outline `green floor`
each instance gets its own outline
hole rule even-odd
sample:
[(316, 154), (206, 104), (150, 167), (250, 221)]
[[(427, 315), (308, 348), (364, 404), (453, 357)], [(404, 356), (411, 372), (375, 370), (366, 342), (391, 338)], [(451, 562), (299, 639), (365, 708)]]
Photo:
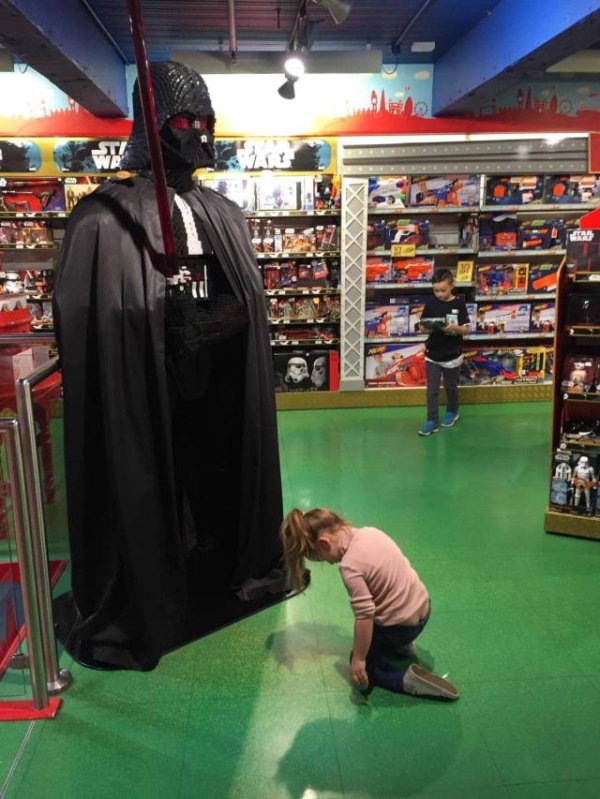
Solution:
[(351, 641), (352, 618), (336, 567), (316, 565), (308, 592), (164, 658), (152, 673), (100, 673), (72, 666), (75, 679), (56, 721), (0, 725), (0, 799), (276, 799), (394, 799), (423, 796), (450, 799), (596, 799), (600, 794), (600, 542), (546, 535), (542, 528), (548, 477), (549, 405), (535, 404), (465, 406), (458, 426), (423, 440), (416, 435), (424, 413), (417, 408), (281, 412), (280, 426), (286, 507), (328, 505), (357, 523), (377, 525), (396, 537), (430, 589), (434, 614), (416, 649), (421, 659), (457, 684), (462, 698), (452, 705), (373, 690), (367, 704), (356, 703), (344, 674)]

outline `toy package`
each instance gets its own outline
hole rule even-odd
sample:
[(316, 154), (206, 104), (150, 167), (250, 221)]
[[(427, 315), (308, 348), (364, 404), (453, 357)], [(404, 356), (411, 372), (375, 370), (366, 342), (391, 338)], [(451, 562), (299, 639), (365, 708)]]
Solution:
[(563, 373), (561, 383), (562, 390), (567, 394), (584, 394), (588, 392), (596, 393), (597, 387), (595, 383), (596, 371), (596, 357), (585, 354), (578, 354), (570, 353), (565, 356), (563, 367)]
[(596, 328), (600, 328), (600, 294), (578, 294), (572, 293), (567, 296), (566, 317), (567, 324), (575, 327)]
[(425, 298), (418, 296), (413, 297), (409, 297), (409, 312), (408, 335), (420, 335), (424, 332), (420, 328), (420, 324), (421, 316), (425, 306)]
[(469, 318), (469, 332), (476, 332), (477, 314), (477, 303), (466, 303), (466, 307)]
[(512, 263), (504, 263), (500, 264), (477, 264), (476, 279), (476, 292), (480, 295), (499, 296), (515, 294), (526, 294), (528, 286), (528, 276), (529, 268), (528, 264)]
[(490, 335), (502, 335), (512, 333), (525, 333), (529, 331), (530, 321), (530, 303), (510, 303), (477, 303), (477, 318), (476, 333)]
[(409, 311), (408, 298), (396, 297), (390, 297), (386, 304), (381, 303), (376, 305), (367, 304), (365, 310), (365, 338), (399, 338), (408, 334), (408, 317)]
[(495, 348), (470, 348), (465, 350), (463, 362), (460, 373), (460, 385), (467, 385), (508, 384), (527, 383), (540, 383), (549, 382), (547, 363), (548, 347), (540, 347), (522, 348), (516, 347)]
[(537, 204), (542, 203), (544, 180), (543, 176), (493, 176), (488, 178), (486, 185), (486, 205), (514, 205)]
[(295, 261), (287, 262), (271, 262), (262, 266), (263, 284), (265, 289), (270, 291), (296, 287), (298, 282), (298, 273), (297, 266)]
[(368, 206), (372, 208), (377, 208), (382, 210), (388, 208), (403, 208), (407, 206), (408, 202), (408, 195), (410, 182), (408, 176), (370, 176), (368, 179)]
[(422, 387), (426, 385), (425, 351), (423, 344), (382, 344), (378, 345), (366, 345), (365, 350), (365, 387), (373, 388)]
[(307, 228), (294, 227), (290, 226), (283, 229), (282, 240), (282, 252), (296, 253), (307, 252), (313, 252), (317, 249), (316, 242), (315, 229), (311, 227)]
[(64, 178), (64, 195), (65, 211), (70, 213), (81, 199), (94, 191), (100, 185), (104, 182), (105, 178), (97, 176), (82, 176), (78, 177), (68, 177)]
[(568, 232), (566, 259), (569, 270), (575, 272), (577, 280), (592, 279), (599, 279), (595, 277), (600, 273), (600, 230), (588, 229), (575, 229)]
[(60, 212), (65, 211), (65, 199), (62, 181), (58, 178), (27, 178), (14, 179), (10, 178), (0, 178), (0, 212), (36, 213), (43, 212)]
[[(306, 192), (304, 177), (280, 177), (267, 179), (263, 177), (257, 184), (257, 209), (261, 211), (268, 211), (301, 210), (304, 206)], [(312, 193), (312, 184), (309, 192)]]
[(555, 328), (555, 303), (552, 301), (537, 302), (531, 302), (531, 317), (530, 328), (531, 332), (545, 334), (551, 334)]
[(518, 241), (517, 245), (519, 249), (528, 250), (535, 250), (550, 249), (556, 247), (564, 247), (566, 243), (567, 227), (562, 219), (548, 221), (542, 220), (533, 220), (529, 222), (525, 222), (519, 227), (518, 234)]
[(573, 176), (569, 175), (552, 175), (546, 177), (544, 186), (543, 199), (544, 204), (569, 204), (600, 203), (600, 176), (594, 175)]
[(539, 264), (529, 264), (528, 293), (537, 294), (552, 294), (556, 292), (557, 278), (559, 263), (543, 263)]
[(317, 225), (315, 228), (315, 239), (316, 249), (319, 251), (333, 251), (339, 249), (339, 227), (335, 224), (329, 224), (325, 225)]
[[(341, 209), (341, 180), (339, 175), (320, 174), (314, 177), (313, 188), (313, 202), (314, 210)], [(309, 202), (307, 200), (305, 210), (311, 210)]]
[(293, 350), (288, 353), (274, 353), (275, 387), (275, 392), (325, 391), (336, 390), (339, 382), (339, 360), (337, 352), (326, 350)]
[(408, 219), (383, 218), (370, 220), (367, 226), (367, 250), (371, 251), (384, 250), (389, 250), (393, 244), (405, 244), (417, 247), (426, 247), (429, 243), (429, 220), (412, 221)]
[(367, 256), (366, 261), (366, 284), (371, 284), (388, 283), (392, 282), (392, 261), (390, 257)]
[(52, 302), (49, 300), (44, 300), (28, 299), (28, 307), (32, 317), (31, 326), (33, 331), (46, 331), (53, 330), (54, 325), (53, 323)]
[(339, 343), (339, 328), (334, 325), (315, 324), (299, 325), (292, 325), (283, 324), (281, 325), (273, 324), (270, 330), (270, 338), (273, 345), (277, 344), (298, 346), (304, 343), (327, 344)]
[(44, 221), (38, 220), (4, 220), (0, 222), (0, 245), (9, 246), (21, 249), (26, 248), (48, 247), (52, 245), (53, 239), (53, 235), (52, 228), (48, 226)]
[(553, 460), (550, 496), (550, 504), (558, 510), (574, 514), (591, 516), (597, 513), (597, 497), (599, 462), (599, 450), (593, 447), (583, 449), (569, 448), (562, 446), (555, 451)]
[(479, 195), (480, 181), (478, 176), (464, 176), (449, 175), (437, 177), (416, 176), (411, 179), (410, 192), (410, 206), (447, 207), (475, 207), (479, 205)]
[(392, 282), (400, 284), (410, 284), (417, 283), (430, 284), (433, 275), (434, 267), (434, 258), (416, 257), (407, 259), (392, 259), (391, 265), (392, 269)]
[(506, 214), (496, 215), (487, 214), (480, 217), (479, 224), (479, 248), (484, 251), (495, 250), (499, 250), (503, 251), (516, 249), (519, 237), (519, 229), (516, 216)]
[(202, 180), (203, 185), (221, 194), (236, 203), (244, 212), (249, 213), (256, 211), (255, 181), (249, 179), (222, 178), (217, 180)]

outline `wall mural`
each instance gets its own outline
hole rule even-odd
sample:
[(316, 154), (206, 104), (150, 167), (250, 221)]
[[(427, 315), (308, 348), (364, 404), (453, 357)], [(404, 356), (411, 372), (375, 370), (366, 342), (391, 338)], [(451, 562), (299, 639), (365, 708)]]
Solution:
[[(376, 74), (342, 75), (304, 75), (295, 85), (296, 99), (292, 101), (281, 98), (276, 91), (283, 81), (282, 75), (210, 75), (206, 77), (217, 115), (217, 136), (230, 138), (296, 136), (318, 136), (541, 131), (600, 131), (600, 85), (575, 82), (539, 83), (517, 86), (496, 97), (485, 98), (470, 114), (459, 117), (431, 117), (433, 65), (405, 65)], [(17, 66), (15, 73), (0, 73), (0, 136), (22, 138), (51, 136), (74, 137), (127, 138), (131, 127), (130, 119), (101, 119), (94, 116), (32, 69)], [(136, 69), (129, 66), (127, 77), (130, 91)]]

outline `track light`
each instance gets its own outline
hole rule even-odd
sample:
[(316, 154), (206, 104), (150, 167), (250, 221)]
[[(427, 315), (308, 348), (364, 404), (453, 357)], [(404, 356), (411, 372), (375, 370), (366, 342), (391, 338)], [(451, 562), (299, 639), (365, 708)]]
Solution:
[(351, 2), (347, 2), (344, 0), (312, 0), (319, 6), (328, 10), (332, 18), (336, 24), (340, 24), (344, 22), (349, 15), (352, 8)]
[(294, 84), (305, 71), (305, 65), (301, 58), (295, 52), (290, 52), (287, 57), (284, 64), (284, 68), (286, 80), (278, 90), (278, 94), (285, 99), (295, 99), (295, 93)]
[(286, 99), (291, 100), (295, 98), (295, 93), (294, 84), (297, 79), (287, 79), (278, 89), (278, 93), (282, 98)]

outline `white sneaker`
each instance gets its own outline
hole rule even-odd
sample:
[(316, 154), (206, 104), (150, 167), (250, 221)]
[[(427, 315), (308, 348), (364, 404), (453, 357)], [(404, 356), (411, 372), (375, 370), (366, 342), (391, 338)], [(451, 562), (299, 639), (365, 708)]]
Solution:
[(409, 666), (403, 678), (403, 689), (405, 693), (417, 696), (428, 696), (452, 700), (458, 699), (459, 694), (456, 688), (447, 680), (429, 671), (414, 663)]

